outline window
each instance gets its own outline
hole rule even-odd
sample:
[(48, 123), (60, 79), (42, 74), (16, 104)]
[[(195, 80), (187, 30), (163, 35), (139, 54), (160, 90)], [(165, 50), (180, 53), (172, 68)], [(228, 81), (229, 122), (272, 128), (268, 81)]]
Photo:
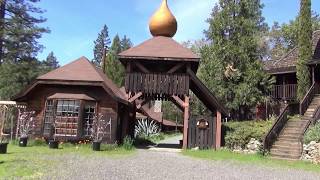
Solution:
[(57, 116), (66, 117), (77, 117), (79, 116), (80, 102), (79, 100), (58, 100), (57, 103)]
[(48, 100), (46, 101), (45, 110), (44, 127), (44, 135), (50, 135), (53, 121), (54, 121), (54, 107), (53, 100)]
[(93, 103), (89, 103), (85, 105), (84, 112), (83, 130), (84, 136), (90, 136), (91, 134), (92, 122), (93, 124), (93, 119), (95, 112), (95, 104)]

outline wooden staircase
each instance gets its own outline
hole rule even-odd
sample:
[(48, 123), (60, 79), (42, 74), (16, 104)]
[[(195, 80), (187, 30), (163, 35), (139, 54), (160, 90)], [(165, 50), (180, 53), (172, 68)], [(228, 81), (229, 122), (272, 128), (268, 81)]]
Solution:
[(275, 142), (271, 147), (270, 152), (272, 158), (290, 160), (296, 160), (300, 159), (303, 150), (303, 146), (301, 136), (302, 138), (304, 134), (306, 129), (309, 125), (313, 118), (317, 110), (320, 105), (320, 94), (315, 94), (314, 97), (311, 102), (303, 116), (295, 117), (289, 119), (281, 131), (278, 137)]

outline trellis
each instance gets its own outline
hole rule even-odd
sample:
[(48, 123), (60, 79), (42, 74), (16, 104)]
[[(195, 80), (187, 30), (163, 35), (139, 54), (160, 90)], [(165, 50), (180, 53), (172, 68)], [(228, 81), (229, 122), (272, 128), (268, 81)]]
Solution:
[[(26, 104), (18, 103), (14, 101), (0, 101), (0, 137), (6, 136), (10, 136), (10, 140), (13, 140), (14, 132), (14, 122), (13, 117), (10, 117), (10, 112), (15, 108), (18, 110), (18, 114), (20, 115), (22, 111), (26, 109)], [(6, 134), (3, 132), (5, 127), (5, 123), (7, 119), (8, 119), (10, 118), (10, 134)], [(16, 139), (18, 136), (18, 128), (16, 130)], [(17, 121), (17, 127), (20, 127), (19, 126), (19, 121)]]

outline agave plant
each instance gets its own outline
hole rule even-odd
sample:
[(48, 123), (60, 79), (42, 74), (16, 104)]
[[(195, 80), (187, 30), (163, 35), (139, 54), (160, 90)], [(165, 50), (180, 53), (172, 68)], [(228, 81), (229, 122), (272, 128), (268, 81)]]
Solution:
[(155, 121), (146, 119), (142, 119), (138, 120), (135, 126), (135, 137), (139, 136), (142, 137), (149, 137), (154, 135), (158, 135), (160, 132), (160, 128), (158, 124)]

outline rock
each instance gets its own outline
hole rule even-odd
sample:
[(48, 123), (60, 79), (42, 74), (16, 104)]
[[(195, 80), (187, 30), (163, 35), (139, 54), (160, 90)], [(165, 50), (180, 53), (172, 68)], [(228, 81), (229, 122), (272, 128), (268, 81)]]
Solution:
[(303, 144), (303, 152), (301, 158), (303, 160), (309, 161), (315, 164), (320, 164), (320, 143), (314, 142), (316, 141), (312, 141), (307, 145)]

